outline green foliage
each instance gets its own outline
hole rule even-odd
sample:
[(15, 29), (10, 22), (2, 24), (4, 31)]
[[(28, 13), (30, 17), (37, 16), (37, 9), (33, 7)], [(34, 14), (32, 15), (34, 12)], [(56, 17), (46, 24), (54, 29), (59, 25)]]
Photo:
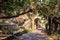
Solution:
[(23, 26), (19, 26), (21, 27), (19, 28), (24, 30), (24, 32), (28, 33), (32, 31), (33, 31), (33, 27), (32, 29), (25, 29), (25, 27)]
[(1, 22), (0, 23), (1, 24), (3, 24), (4, 25), (9, 23)]
[(25, 29), (25, 27), (24, 26), (20, 26), (21, 29)]
[(16, 13), (17, 14), (18, 14), (21, 6), (22, 8), (25, 2), (25, 0), (5, 0), (7, 1), (3, 0), (5, 1), (1, 4), (2, 9), (3, 7), (4, 13), (5, 14), (9, 16), (15, 15), (14, 14), (13, 12), (15, 9)]
[(25, 30), (27, 33), (32, 32), (32, 29), (25, 29)]
[(13, 15), (12, 11), (11, 10), (9, 11), (10, 10), (5, 10), (5, 14), (9, 16)]
[(47, 0), (43, 3), (47, 5), (53, 6), (57, 4), (57, 0)]
[(56, 6), (58, 2), (58, 0), (45, 0), (42, 5), (40, 2), (41, 5), (39, 5), (40, 7), (39, 13), (42, 15), (45, 15), (47, 17), (52, 14), (58, 16), (60, 15), (59, 13), (60, 11), (58, 9), (60, 8), (56, 7)]
[[(58, 0), (43, 0), (43, 2), (42, 3), (39, 0), (8, 0), (6, 1), (4, 0), (4, 2), (1, 4), (1, 6), (3, 8), (3, 10), (6, 10), (4, 11), (6, 15), (7, 14), (9, 16), (15, 14), (13, 13), (14, 10), (16, 11), (16, 14), (20, 13), (20, 9), (24, 9), (30, 7), (31, 9), (35, 8), (34, 10), (32, 10), (32, 12), (36, 11), (39, 12), (40, 14), (45, 15), (45, 14), (48, 16), (51, 14), (57, 13), (56, 15), (59, 15), (59, 13), (57, 13), (59, 11), (57, 10), (57, 12), (53, 11), (56, 10), (56, 6), (55, 6), (57, 4)], [(35, 10), (36, 9), (38, 8), (38, 10)], [(8, 10), (8, 11), (7, 10)], [(7, 12), (6, 12), (7, 11)]]
[(2, 7), (5, 9), (12, 10), (14, 10), (17, 6), (9, 2), (4, 2)]

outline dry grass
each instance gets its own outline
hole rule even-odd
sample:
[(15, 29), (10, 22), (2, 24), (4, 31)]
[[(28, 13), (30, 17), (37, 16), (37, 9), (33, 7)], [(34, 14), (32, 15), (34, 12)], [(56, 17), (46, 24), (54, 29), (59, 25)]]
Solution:
[(50, 39), (51, 40), (58, 40), (58, 34), (52, 34), (50, 37), (49, 35)]

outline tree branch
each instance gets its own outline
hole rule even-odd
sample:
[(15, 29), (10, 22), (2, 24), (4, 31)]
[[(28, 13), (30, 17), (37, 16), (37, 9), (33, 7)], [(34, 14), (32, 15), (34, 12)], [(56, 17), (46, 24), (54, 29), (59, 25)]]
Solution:
[(0, 19), (6, 19), (18, 17), (21, 15), (23, 15), (29, 12), (31, 12), (31, 9), (29, 9), (29, 10), (20, 14), (19, 14), (12, 16), (1, 17)]

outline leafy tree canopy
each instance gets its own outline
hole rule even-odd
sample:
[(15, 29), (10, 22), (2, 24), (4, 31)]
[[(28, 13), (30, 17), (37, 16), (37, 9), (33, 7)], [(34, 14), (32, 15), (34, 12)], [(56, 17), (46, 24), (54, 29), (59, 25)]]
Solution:
[(30, 12), (36, 12), (36, 11), (40, 14), (47, 16), (51, 15), (49, 14), (53, 14), (59, 16), (60, 16), (60, 10), (59, 12), (60, 8), (59, 10), (60, 6), (59, 4), (60, 4), (59, 0), (3, 0), (1, 4), (0, 5), (1, 12), (7, 16), (11, 16), (19, 14), (22, 12), (24, 12), (28, 10), (29, 9), (31, 9)]

